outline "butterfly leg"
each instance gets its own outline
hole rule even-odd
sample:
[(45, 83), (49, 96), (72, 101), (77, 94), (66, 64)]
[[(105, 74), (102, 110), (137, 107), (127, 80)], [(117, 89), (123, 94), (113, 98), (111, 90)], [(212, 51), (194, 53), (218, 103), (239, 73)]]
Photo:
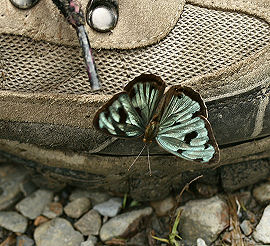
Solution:
[(139, 157), (142, 153), (146, 146), (146, 143), (138, 155), (128, 169), (129, 172), (132, 166), (133, 166)]
[(149, 149), (149, 145), (147, 145), (147, 151), (148, 163), (149, 171), (149, 175), (152, 176), (151, 168), (150, 159)]

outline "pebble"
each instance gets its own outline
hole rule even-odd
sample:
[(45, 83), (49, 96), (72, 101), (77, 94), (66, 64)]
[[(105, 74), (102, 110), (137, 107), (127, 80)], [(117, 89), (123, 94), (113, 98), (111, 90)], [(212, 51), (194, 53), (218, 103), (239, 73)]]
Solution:
[(88, 198), (84, 197), (80, 197), (82, 198), (78, 198), (67, 204), (64, 208), (65, 213), (70, 217), (73, 218), (77, 218), (81, 217), (81, 215), (88, 211), (90, 208), (91, 204)]
[(72, 201), (78, 198), (85, 197), (89, 199), (90, 199), (92, 205), (94, 206), (100, 203), (107, 201), (110, 197), (107, 193), (100, 192), (86, 191), (88, 190), (79, 189), (75, 189), (71, 194), (69, 197), (69, 200)]
[(266, 182), (268, 183), (264, 183), (258, 186), (253, 189), (253, 195), (256, 200), (260, 203), (262, 204), (269, 203), (270, 201), (270, 182)]
[(103, 216), (102, 220), (102, 224), (106, 223), (109, 219), (109, 217), (107, 216)]
[(168, 214), (175, 205), (175, 201), (173, 197), (171, 196), (168, 197), (164, 199), (159, 201), (151, 202), (151, 206), (154, 208), (155, 212), (158, 216), (164, 216)]
[(0, 214), (0, 226), (4, 228), (13, 232), (23, 233), (26, 231), (27, 225), (27, 219), (18, 213), (16, 212), (9, 212), (1, 211)]
[(98, 204), (93, 207), (93, 209), (97, 210), (101, 215), (110, 217), (114, 217), (118, 214), (121, 209), (122, 205), (122, 199), (120, 198), (112, 198), (102, 203)]
[(200, 238), (198, 238), (197, 241), (197, 246), (207, 246), (204, 240)]
[(16, 246), (34, 246), (34, 240), (33, 240), (27, 236), (25, 235), (20, 235), (22, 236), (18, 236), (16, 239)]
[(240, 227), (243, 232), (246, 236), (249, 236), (253, 231), (252, 226), (249, 220), (244, 220), (240, 225)]
[(251, 237), (245, 237), (244, 240), (244, 246), (266, 246), (268, 245), (256, 243)]
[(231, 237), (232, 239), (231, 231), (225, 231), (222, 235), (222, 242), (224, 242), (230, 245), (232, 245), (232, 242)]
[(82, 242), (80, 246), (95, 246), (97, 242), (97, 238), (94, 236), (90, 235), (87, 240), (88, 241)]
[(74, 225), (74, 227), (78, 230), (84, 235), (98, 235), (101, 225), (101, 217), (97, 211), (92, 209), (79, 219)]
[(55, 195), (53, 199), (53, 202), (59, 202), (60, 200), (60, 199), (59, 195)]
[(14, 204), (20, 199), (22, 198), (22, 194), (20, 188), (20, 184), (26, 179), (27, 179), (28, 172), (23, 168), (21, 166), (1, 163), (0, 170), (0, 210), (4, 210), (8, 208)]
[(70, 222), (62, 218), (56, 218), (43, 224), (36, 228), (34, 232), (34, 238), (37, 246), (64, 246), (62, 245), (69, 246), (67, 245), (74, 246), (80, 246), (82, 241), (84, 241), (83, 237), (79, 232), (74, 230)]
[(53, 193), (51, 191), (39, 189), (39, 190), (36, 191), (29, 196), (25, 198), (16, 205), (16, 209), (26, 217), (33, 220), (34, 219), (40, 215), (43, 211), (46, 205), (51, 201), (53, 197)]
[(238, 198), (239, 202), (244, 205), (245, 208), (249, 207), (250, 204), (252, 199), (252, 195), (250, 191), (243, 191), (241, 192), (235, 193)]
[(26, 179), (28, 180), (26, 180), (20, 184), (20, 189), (23, 194), (25, 197), (30, 195), (32, 193), (38, 189), (36, 185), (30, 180)]
[(150, 216), (153, 210), (151, 207), (146, 207), (146, 208), (125, 213), (118, 215), (117, 216), (112, 218), (101, 227), (100, 233), (100, 237), (103, 242), (113, 238), (116, 237), (126, 237), (128, 234), (136, 232), (138, 225), (143, 217)]
[(257, 220), (256, 215), (252, 212), (248, 210), (247, 212), (246, 210), (247, 219), (251, 222), (249, 223), (255, 224), (256, 223), (257, 225)]
[(180, 231), (180, 236), (186, 240), (191, 244), (196, 244), (197, 238), (201, 238), (207, 243), (205, 244), (210, 244), (217, 239), (218, 235), (229, 225), (228, 205), (217, 196), (208, 199), (196, 200), (187, 202), (183, 208), (184, 209), (181, 215), (180, 223), (178, 227), (179, 233)]
[[(169, 225), (169, 221), (165, 219), (175, 204), (174, 198), (170, 196), (162, 200), (151, 202), (152, 208), (147, 208), (118, 215), (121, 210), (122, 204), (122, 198), (112, 198), (108, 194), (100, 192), (93, 192), (80, 189), (74, 189), (69, 197), (70, 189), (61, 191), (66, 193), (65, 197), (58, 193), (52, 203), (53, 193), (46, 190), (39, 190), (28, 178), (28, 174), (22, 167), (2, 164), (0, 168), (0, 209), (7, 209), (25, 195), (23, 200), (15, 206), (24, 216), (16, 212), (0, 212), (0, 243), (8, 237), (12, 238), (12, 246), (58, 246), (62, 245), (79, 246), (96, 246), (99, 238), (104, 242), (114, 244), (118, 242), (122, 244), (141, 246), (148, 245), (150, 230), (145, 230), (138, 232), (139, 224), (145, 224), (142, 217), (151, 215), (153, 208), (156, 213), (150, 218), (155, 217), (158, 225), (162, 224), (160, 228), (147, 225), (158, 235), (163, 238), (167, 238), (169, 229), (163, 225)], [(228, 224), (227, 206), (217, 196), (210, 199), (191, 201), (184, 206), (185, 210), (181, 216), (179, 227), (180, 235), (188, 245), (206, 246), (211, 244), (218, 235)], [(270, 203), (270, 181), (255, 187), (252, 191), (239, 191), (239, 201), (249, 209), (241, 214), (244, 220), (240, 225), (242, 231), (246, 236), (243, 240), (250, 245), (270, 245), (270, 204), (265, 210), (259, 224), (253, 229), (256, 224), (257, 217), (248, 210), (253, 210), (254, 204), (259, 207), (257, 201), (262, 204)], [(204, 196), (215, 194), (217, 190), (210, 190), (207, 184), (196, 186), (198, 192)], [(70, 202), (65, 207), (65, 213), (70, 217), (66, 219), (59, 218), (63, 213), (63, 206), (69, 198)], [(35, 228), (34, 237), (36, 242), (31, 238), (30, 234)], [(28, 221), (26, 217), (36, 220), (30, 222), (27, 229)], [(36, 209), (41, 206), (41, 212), (37, 213)], [(134, 215), (137, 211), (144, 211), (140, 214)], [(48, 194), (47, 202), (42, 201)], [(21, 171), (22, 176), (17, 172), (17, 168)], [(89, 205), (85, 206), (84, 201), (87, 201)], [(66, 212), (72, 204), (70, 212)], [(69, 221), (76, 222), (73, 226)], [(94, 207), (89, 212), (92, 203)], [(70, 218), (80, 218), (78, 221)], [(184, 234), (188, 229), (190, 234)], [(259, 209), (254, 211), (257, 215)], [(253, 241), (255, 239), (257, 244)]]
[(199, 194), (206, 198), (208, 197), (212, 197), (218, 193), (218, 185), (205, 184), (203, 183), (198, 182), (195, 184), (196, 190), (198, 193)]
[(150, 226), (151, 227), (153, 231), (154, 229), (155, 234), (161, 235), (165, 232), (163, 231), (169, 231), (170, 229), (165, 227), (167, 226), (164, 223), (164, 222), (163, 218), (170, 218), (167, 216), (168, 217), (156, 217), (158, 216), (154, 213), (152, 217), (151, 215)]
[(127, 245), (131, 245), (142, 246), (148, 245), (147, 238), (145, 231), (143, 231), (138, 233), (128, 241)]
[(90, 191), (81, 189), (74, 189), (71, 193), (69, 197), (69, 200), (72, 201), (73, 201), (79, 198), (86, 197), (90, 199)]
[(49, 219), (46, 217), (42, 216), (38, 216), (34, 221), (34, 224), (36, 227), (48, 221)]
[(261, 242), (265, 244), (270, 244), (270, 209), (270, 205), (268, 205), (264, 210), (262, 217), (253, 234), (253, 238), (258, 242)]
[(61, 203), (56, 202), (52, 202), (48, 204), (47, 204), (44, 209), (42, 214), (48, 218), (52, 219), (57, 217), (61, 215), (63, 212), (63, 207)]

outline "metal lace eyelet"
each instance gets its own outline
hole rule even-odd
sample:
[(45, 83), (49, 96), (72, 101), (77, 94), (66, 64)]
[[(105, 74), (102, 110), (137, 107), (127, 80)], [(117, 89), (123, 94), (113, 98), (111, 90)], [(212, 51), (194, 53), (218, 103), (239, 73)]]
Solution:
[(87, 7), (86, 14), (86, 19), (89, 26), (95, 30), (99, 32), (107, 32), (111, 30), (116, 26), (118, 19), (118, 5), (116, 1), (114, 0), (93, 0), (91, 1), (90, 1)]
[(29, 9), (33, 7), (39, 0), (10, 0), (11, 3), (16, 7), (20, 9)]

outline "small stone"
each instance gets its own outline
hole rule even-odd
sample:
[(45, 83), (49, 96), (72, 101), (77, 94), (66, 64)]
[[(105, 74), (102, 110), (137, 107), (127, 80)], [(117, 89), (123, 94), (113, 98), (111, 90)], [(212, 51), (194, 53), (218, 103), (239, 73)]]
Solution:
[(153, 210), (151, 207), (146, 207), (146, 208), (125, 213), (118, 215), (117, 216), (112, 218), (106, 223), (101, 227), (100, 233), (100, 237), (103, 242), (111, 239), (115, 237), (125, 237), (132, 233), (136, 232), (139, 224), (144, 217), (146, 217), (150, 216)]
[(59, 202), (60, 200), (60, 199), (59, 195), (56, 195), (55, 197), (54, 195), (53, 202)]
[(51, 201), (53, 197), (53, 193), (51, 191), (39, 189), (39, 190), (36, 191), (29, 196), (25, 198), (16, 205), (16, 209), (20, 212), (26, 217), (33, 220), (34, 219), (42, 213), (46, 205)]
[(245, 237), (243, 238), (243, 242), (244, 244), (242, 245), (247, 246), (267, 246), (264, 244), (259, 244), (254, 241), (253, 238), (249, 237)]
[(27, 225), (27, 219), (18, 213), (16, 212), (6, 212), (2, 211), (1, 213), (0, 211), (0, 226), (4, 228), (13, 232), (23, 233), (26, 231)]
[(151, 202), (151, 206), (154, 208), (155, 212), (158, 216), (164, 216), (168, 214), (175, 205), (175, 201), (173, 197), (170, 196), (164, 199), (159, 201)]
[(2, 227), (0, 225), (0, 242), (2, 242), (6, 236), (5, 237), (5, 232), (6, 230)]
[(246, 207), (247, 208), (250, 204), (252, 197), (251, 192), (249, 191), (240, 191), (242, 192), (235, 193), (238, 198), (240, 203), (244, 205), (244, 207)]
[(5, 164), (1, 164), (0, 169), (0, 210), (3, 210), (8, 208), (17, 202), (23, 196), (20, 189), (20, 184), (25, 181), (28, 177), (28, 172), (22, 167), (17, 165)]
[(34, 238), (37, 246), (61, 246), (66, 245), (75, 246), (80, 246), (83, 241), (83, 237), (79, 232), (74, 230), (70, 222), (62, 218), (56, 218), (43, 224), (36, 228), (34, 232)]
[(118, 238), (112, 238), (112, 239), (105, 242), (106, 245), (126, 245), (126, 239)]
[(197, 246), (207, 246), (204, 240), (200, 238), (198, 238), (197, 241)]
[(251, 221), (245, 220), (240, 224), (240, 227), (243, 232), (246, 236), (249, 236), (252, 232), (253, 231), (252, 226), (250, 222)]
[(255, 224), (257, 224), (257, 220), (256, 215), (252, 212), (248, 210), (247, 212), (246, 210), (246, 213), (247, 217), (250, 222), (250, 223)]
[(206, 198), (207, 197), (212, 197), (218, 193), (218, 185), (205, 184), (203, 183), (197, 182), (195, 186), (198, 193), (204, 197)]
[(97, 210), (101, 215), (105, 216), (112, 217), (116, 216), (121, 209), (122, 205), (122, 199), (118, 198), (111, 198), (109, 200), (94, 206), (93, 209)]
[(270, 229), (269, 231), (270, 225), (270, 205), (268, 205), (264, 210), (262, 217), (253, 234), (253, 237), (256, 241), (261, 242), (265, 244), (270, 244)]
[(11, 234), (6, 237), (5, 235), (5, 239), (1, 240), (0, 243), (1, 241), (1, 246), (3, 245), (4, 246), (14, 246), (16, 243), (16, 239), (14, 234)]
[(101, 225), (101, 218), (98, 212), (92, 209), (78, 220), (74, 225), (74, 227), (78, 230), (84, 235), (98, 235)]
[(230, 231), (225, 231), (222, 236), (222, 241), (228, 243), (230, 246), (232, 242), (231, 238), (232, 236)]
[(53, 203), (50, 203), (46, 205), (42, 214), (48, 218), (52, 219), (58, 217), (56, 216), (60, 216), (63, 212), (63, 207), (61, 203), (55, 202), (51, 202)]
[(30, 180), (26, 180), (20, 184), (20, 189), (23, 194), (25, 197), (30, 195), (32, 193), (37, 190), (37, 186)]
[(69, 200), (72, 201), (73, 201), (79, 198), (85, 197), (90, 199), (90, 191), (81, 189), (76, 189), (72, 191), (69, 197)]
[(70, 201), (73, 201), (78, 198), (85, 197), (89, 199), (90, 199), (92, 205), (94, 206), (100, 203), (107, 201), (110, 197), (107, 193), (97, 192), (90, 191), (79, 189), (75, 189), (71, 194), (69, 198)]
[(80, 246), (95, 246), (97, 242), (97, 238), (94, 236), (90, 235), (87, 240), (88, 241), (82, 242)]
[(69, 196), (69, 195), (67, 191), (68, 190), (63, 189), (59, 195), (58, 199), (63, 201), (67, 201)]
[(34, 224), (36, 227), (48, 221), (49, 219), (47, 217), (41, 216), (39, 216), (35, 219)]
[(82, 198), (78, 198), (67, 204), (64, 208), (65, 213), (70, 217), (73, 218), (78, 218), (83, 214), (89, 210), (91, 205), (89, 199), (85, 197), (80, 197)]
[(16, 239), (16, 246), (33, 246), (34, 244), (34, 240), (33, 240), (25, 235), (20, 235), (22, 236), (18, 236)]
[(229, 225), (228, 207), (226, 203), (222, 201), (219, 197), (215, 196), (215, 197), (207, 199), (197, 200), (190, 201), (185, 204), (184, 209), (181, 215), (180, 224), (178, 228), (181, 237), (185, 240), (191, 244), (196, 244), (197, 238), (201, 238), (207, 243), (205, 244), (210, 244), (217, 239), (218, 235)]
[(268, 183), (264, 183), (260, 185), (253, 189), (253, 195), (254, 197), (258, 202), (262, 204), (269, 203), (270, 201), (270, 182), (266, 182)]
[(2, 156), (0, 156), (0, 163), (1, 165), (9, 160), (7, 160), (7, 159)]
[(164, 219), (167, 217), (157, 217), (157, 216), (154, 212), (153, 216), (151, 216), (150, 222), (150, 226), (155, 233), (156, 234), (160, 235), (160, 236), (164, 234), (165, 233), (169, 232), (171, 230), (167, 227), (169, 227), (169, 222), (167, 223), (166, 224), (167, 220), (164, 224)]
[(138, 233), (130, 239), (127, 243), (127, 245), (131, 245), (142, 246), (148, 245), (147, 238), (145, 231), (143, 231)]
[(106, 223), (109, 219), (109, 217), (107, 216), (103, 216), (102, 223), (102, 224)]

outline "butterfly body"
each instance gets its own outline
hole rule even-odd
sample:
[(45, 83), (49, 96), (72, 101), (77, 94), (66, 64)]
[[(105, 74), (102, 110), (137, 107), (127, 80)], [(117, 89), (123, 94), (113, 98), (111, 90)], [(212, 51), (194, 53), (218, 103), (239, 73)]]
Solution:
[(158, 117), (156, 114), (146, 127), (143, 139), (144, 144), (145, 143), (152, 143), (153, 139), (157, 136), (159, 127)]
[(113, 96), (104, 106), (99, 109), (94, 118), (93, 123), (96, 129), (113, 136), (123, 138), (136, 138), (141, 137), (144, 143), (149, 144), (154, 140), (165, 150), (179, 157), (192, 161), (198, 161), (204, 163), (217, 162), (219, 159), (219, 150), (210, 125), (207, 119), (207, 112), (206, 107), (200, 95), (189, 87), (178, 85), (173, 86), (164, 94), (166, 85), (159, 77), (152, 75), (141, 75), (129, 83), (124, 89), (124, 91)]

